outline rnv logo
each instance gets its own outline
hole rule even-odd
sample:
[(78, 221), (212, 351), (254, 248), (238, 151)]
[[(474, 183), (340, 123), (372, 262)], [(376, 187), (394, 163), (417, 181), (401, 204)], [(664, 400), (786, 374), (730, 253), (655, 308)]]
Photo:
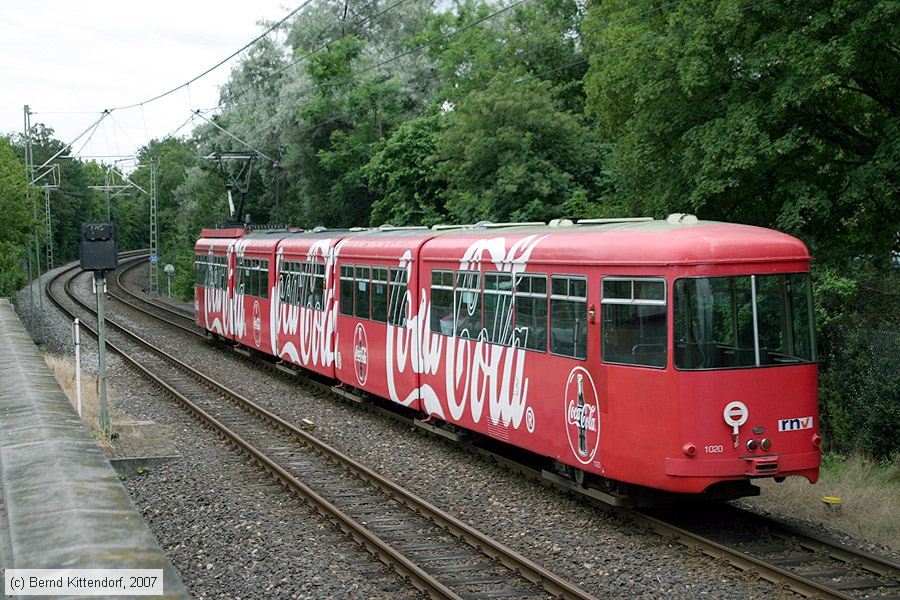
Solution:
[(778, 431), (782, 432), (785, 431), (791, 431), (809, 429), (813, 427), (813, 416), (802, 418), (792, 418), (779, 420), (778, 425)]

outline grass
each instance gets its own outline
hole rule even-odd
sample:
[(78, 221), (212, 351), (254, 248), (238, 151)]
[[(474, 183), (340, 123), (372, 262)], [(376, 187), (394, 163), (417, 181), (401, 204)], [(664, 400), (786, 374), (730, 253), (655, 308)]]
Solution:
[[(789, 478), (779, 485), (769, 478), (758, 482), (762, 492), (760, 497), (744, 499), (750, 504), (778, 513), (812, 521), (863, 539), (887, 545), (896, 550), (900, 549), (900, 455), (891, 460), (881, 462), (859, 457), (847, 457), (827, 453), (823, 458), (819, 482), (812, 486), (803, 478)], [(838, 497), (844, 502), (837, 508), (828, 507), (822, 501), (822, 497)]]
[[(772, 512), (813, 521), (863, 539), (873, 541), (900, 550), (900, 455), (890, 461), (878, 462), (858, 457), (845, 457), (834, 454), (826, 454), (823, 459), (819, 482), (812, 486), (804, 478), (790, 478), (779, 484), (770, 479), (763, 479), (756, 482), (762, 489), (761, 496), (744, 499), (747, 503)], [(96, 377), (82, 374), (82, 420), (99, 445), (110, 448), (111, 440), (99, 428), (99, 398)], [(73, 362), (66, 358), (46, 354), (45, 359), (73, 407), (76, 403), (75, 388), (75, 370)], [(840, 509), (829, 508), (821, 501), (826, 495), (843, 499)], [(110, 398), (110, 419), (114, 417)], [(138, 428), (134, 428), (133, 435), (140, 435)]]
[[(108, 448), (111, 444), (110, 438), (100, 427), (99, 422), (100, 404), (98, 382), (98, 377), (82, 373), (81, 379), (82, 397), (82, 413), (81, 418), (85, 426), (92, 435), (99, 446)], [(44, 358), (74, 409), (77, 403), (76, 394), (76, 380), (74, 363), (67, 358), (53, 355), (45, 355)], [(108, 395), (111, 420), (113, 415), (112, 400)]]

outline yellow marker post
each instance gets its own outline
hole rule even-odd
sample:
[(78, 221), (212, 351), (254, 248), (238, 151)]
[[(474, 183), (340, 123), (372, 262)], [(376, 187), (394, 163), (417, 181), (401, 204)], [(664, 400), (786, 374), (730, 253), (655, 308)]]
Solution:
[(821, 498), (821, 502), (822, 502), (825, 508), (831, 515), (838, 515), (843, 503), (843, 499), (839, 497), (826, 496)]

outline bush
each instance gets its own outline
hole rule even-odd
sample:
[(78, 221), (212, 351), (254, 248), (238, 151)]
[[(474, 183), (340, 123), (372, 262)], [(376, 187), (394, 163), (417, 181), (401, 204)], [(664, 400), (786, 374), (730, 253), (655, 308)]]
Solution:
[(861, 452), (878, 459), (886, 459), (900, 452), (900, 276), (894, 271), (882, 271), (855, 264), (852, 270), (839, 277), (833, 271), (823, 270), (816, 275), (822, 369), (820, 379), (820, 394), (823, 429), (830, 448), (843, 453)]

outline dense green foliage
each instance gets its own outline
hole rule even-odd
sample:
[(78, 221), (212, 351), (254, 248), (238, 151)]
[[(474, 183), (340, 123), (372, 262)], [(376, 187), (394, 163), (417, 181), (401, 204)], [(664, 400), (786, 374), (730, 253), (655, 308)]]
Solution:
[[(135, 184), (149, 190), (149, 161), (158, 159), (161, 259), (176, 265), (175, 293), (190, 298), (192, 246), (202, 227), (216, 225), (228, 217), (223, 183), (239, 179), (240, 162), (217, 164), (199, 158), (214, 152), (261, 150), (252, 167), (246, 212), (255, 223), (340, 227), (647, 215), (692, 212), (703, 218), (770, 226), (802, 238), (814, 253), (826, 439), (836, 448), (862, 450), (883, 458), (900, 449), (897, 389), (896, 333), (900, 328), (897, 273), (890, 253), (900, 251), (898, 172), (900, 161), (900, 4), (873, 0), (734, 0), (626, 1), (526, 0), (501, 4), (484, 0), (461, 0), (450, 6), (419, 0), (382, 4), (359, 0), (319, 0), (297, 15), (281, 33), (257, 44), (234, 65), (213, 122), (244, 141), (244, 145), (205, 121), (186, 138), (154, 139), (140, 150), (142, 166), (130, 175)], [(105, 165), (67, 161), (62, 168), (63, 187), (54, 194), (54, 245), (60, 260), (74, 258), (78, 221), (106, 216), (106, 196), (85, 186), (104, 181)], [(124, 250), (148, 245), (148, 196), (133, 190), (114, 199), (111, 208)], [(0, 203), (25, 207), (20, 150), (0, 145)], [(20, 253), (3, 251), (2, 286), (21, 284)], [(49, 129), (37, 128), (35, 158), (46, 157), (62, 146)], [(20, 249), (28, 236), (0, 241)], [(878, 339), (895, 340), (885, 352)]]
[(36, 194), (29, 193), (23, 185), (26, 178), (26, 170), (8, 139), (0, 137), (0, 296), (9, 297), (27, 281), (25, 264), (26, 254), (33, 252), (32, 237), (35, 227), (34, 210)]
[(868, 265), (857, 264), (841, 271), (827, 266), (816, 270), (817, 319), (820, 332), (820, 345), (823, 349), (820, 394), (822, 422), (826, 427), (826, 438), (831, 440), (834, 447), (846, 452), (857, 452), (881, 458), (890, 457), (900, 449), (900, 329), (900, 273), (877, 270)]
[(595, 116), (600, 136), (616, 141), (610, 167), (616, 174), (617, 192), (624, 204), (640, 212), (655, 213), (676, 210), (774, 227), (802, 236), (819, 258), (841, 258), (857, 254), (885, 254), (897, 245), (900, 120), (900, 4), (851, 0), (766, 2), (685, 0), (671, 10), (654, 10), (658, 2), (614, 0), (601, 2), (589, 13), (585, 27), (592, 50), (591, 68), (585, 82), (589, 111)]

